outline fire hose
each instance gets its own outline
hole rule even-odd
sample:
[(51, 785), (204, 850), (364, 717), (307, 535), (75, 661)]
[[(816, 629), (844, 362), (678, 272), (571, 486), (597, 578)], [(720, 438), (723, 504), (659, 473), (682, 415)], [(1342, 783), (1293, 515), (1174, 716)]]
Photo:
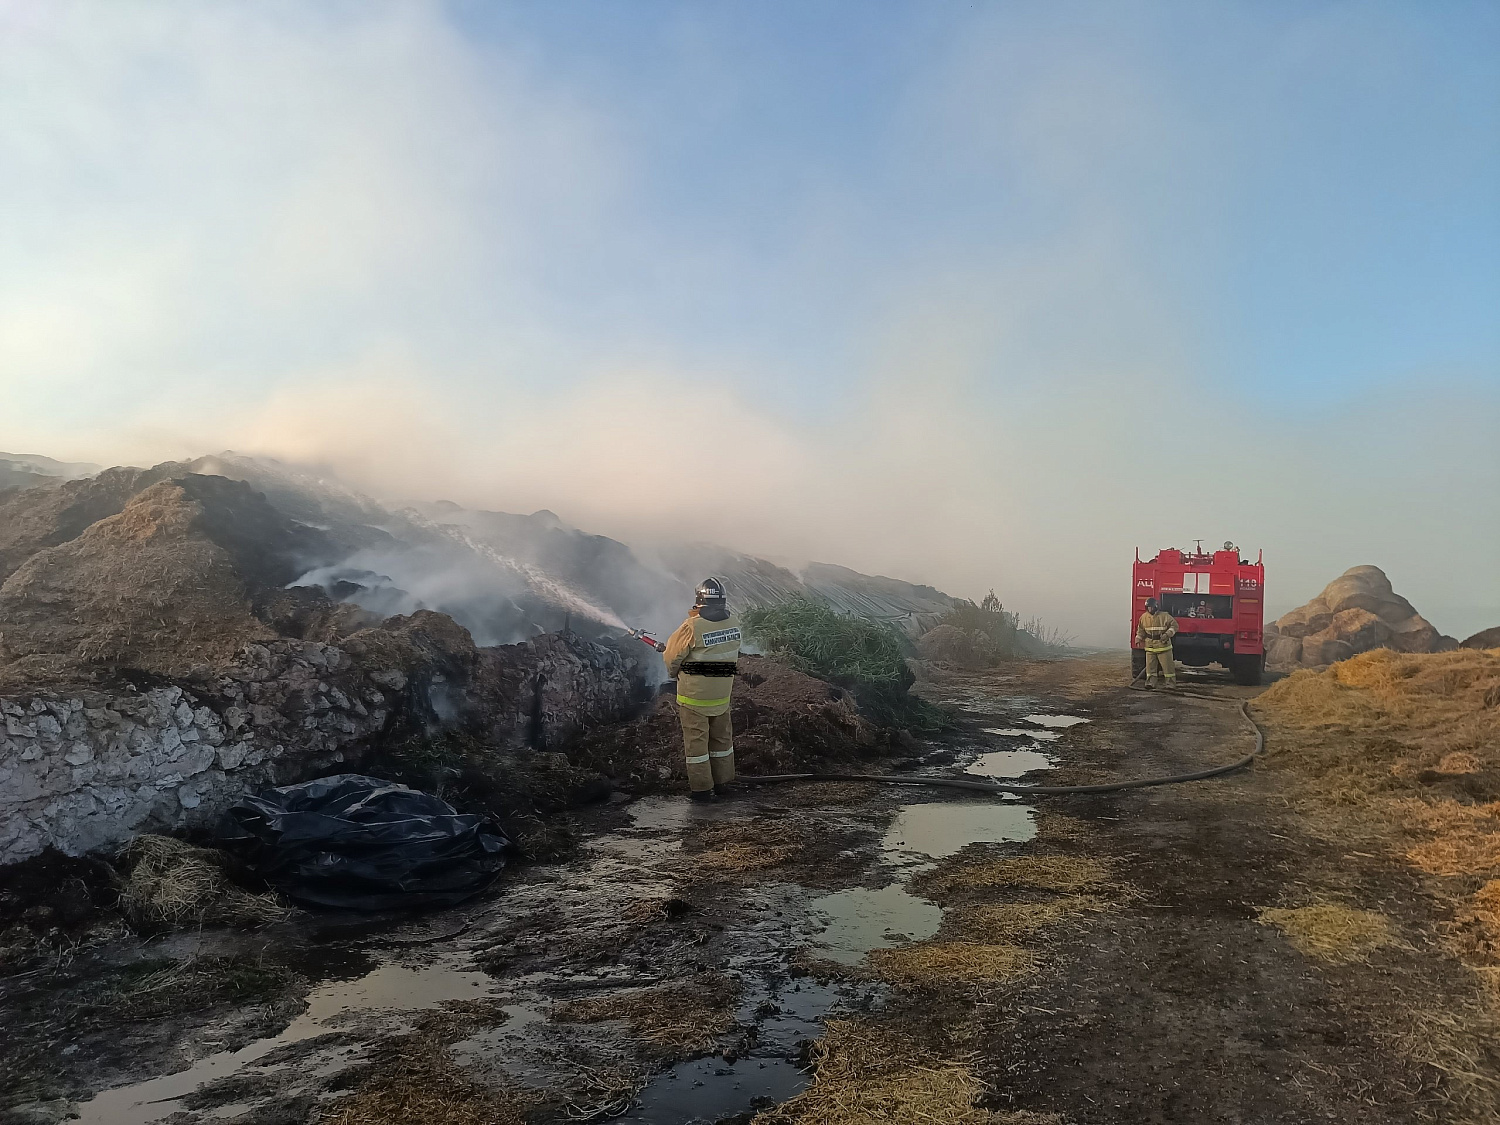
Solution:
[[(1250, 765), (1264, 750), (1264, 734), (1248, 713), (1248, 701), (1240, 700), (1238, 711), (1254, 732), (1255, 750), (1230, 763), (1194, 772), (1109, 783), (1053, 786), (964, 780), (956, 778), (835, 773), (811, 773), (751, 776), (743, 775), (738, 779), (744, 782), (762, 784), (802, 781), (870, 782), (879, 784), (936, 786), (997, 795), (1067, 795), (1108, 793), (1205, 780), (1233, 773)], [(1197, 693), (1173, 692), (1178, 695), (1218, 702), (1233, 702), (1222, 697)]]
[[(1254, 733), (1255, 749), (1241, 758), (1224, 765), (1187, 773), (1096, 784), (1054, 786), (965, 780), (951, 777), (907, 776), (820, 772), (770, 775), (740, 775), (739, 781), (752, 784), (771, 784), (805, 781), (867, 782), (891, 785), (923, 785), (957, 789), (994, 795), (1069, 795), (1107, 793), (1205, 780), (1236, 772), (1249, 766), (1264, 750), (1264, 734), (1248, 713), (1248, 700), (1239, 702), (1239, 713)], [(629, 635), (662, 653), (666, 646), (645, 629), (628, 629)], [(1233, 702), (1222, 697), (1174, 690), (1171, 694), (1219, 702)], [(1131, 679), (1129, 687), (1133, 689), (1143, 672)]]

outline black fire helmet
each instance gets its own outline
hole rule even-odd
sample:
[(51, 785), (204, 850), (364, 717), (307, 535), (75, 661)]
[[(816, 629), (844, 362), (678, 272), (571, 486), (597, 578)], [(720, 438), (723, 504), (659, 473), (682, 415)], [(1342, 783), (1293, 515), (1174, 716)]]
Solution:
[(710, 576), (702, 581), (697, 587), (695, 593), (695, 605), (699, 607), (712, 604), (721, 604), (726, 601), (727, 595), (724, 581), (720, 578)]
[(1146, 611), (1154, 614), (1160, 610), (1160, 604), (1156, 598), (1152, 597), (1147, 599), (1145, 603)]

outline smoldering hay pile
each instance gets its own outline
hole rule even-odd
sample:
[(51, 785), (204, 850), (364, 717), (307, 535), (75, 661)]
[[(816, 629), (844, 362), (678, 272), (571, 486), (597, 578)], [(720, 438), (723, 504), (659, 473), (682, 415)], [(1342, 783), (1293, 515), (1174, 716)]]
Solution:
[[(623, 543), (569, 526), (548, 510), (526, 515), (466, 509), (442, 500), (396, 510), (327, 478), (276, 462), (228, 453), (145, 469), (116, 467), (82, 478), (47, 477), (47, 486), (0, 490), (0, 584), (37, 552), (70, 543), (98, 521), (117, 515), (142, 491), (160, 482), (194, 477), (244, 482), (262, 503), (221, 490), (215, 500), (239, 505), (238, 517), (275, 539), (274, 562), (291, 573), (262, 574), (266, 588), (299, 587), (320, 590), (331, 603), (383, 617), (429, 609), (449, 614), (481, 645), (510, 643), (567, 628), (596, 640), (618, 636), (623, 624), (660, 631), (675, 627), (704, 574), (726, 575), (739, 607), (806, 597), (850, 614), (892, 622), (915, 637), (953, 608), (954, 599), (933, 588), (814, 562), (797, 573), (760, 558), (710, 545), (658, 545), (655, 557), (644, 558)], [(189, 486), (196, 494), (211, 487), (200, 482)], [(242, 556), (252, 538), (240, 536)]]
[(0, 492), (15, 488), (45, 487), (60, 484), (65, 481), (98, 473), (102, 467), (94, 464), (62, 462), (42, 456), (0, 452)]
[[(648, 695), (647, 651), (567, 632), (538, 635), (514, 645), (480, 646), (451, 616), (422, 609), (387, 617), (323, 587), (296, 585), (299, 575), (391, 534), (364, 521), (308, 518), (318, 499), (284, 484), (278, 503), (244, 481), (167, 464), (150, 470), (116, 469), (85, 479), (0, 493), (0, 863), (22, 860), (52, 846), (74, 853), (114, 844), (140, 832), (211, 827), (241, 794), (354, 766), (374, 749), (435, 727), (473, 729), (493, 748), (550, 749), (592, 725), (625, 719)], [(512, 598), (498, 612), (523, 613)]]
[[(799, 576), (765, 562), (700, 547), (679, 568), (641, 561), (626, 545), (568, 527), (553, 515), (471, 512), (446, 503), (397, 512), (331, 482), (252, 459), (223, 456), (144, 469), (126, 467), (0, 491), (0, 864), (55, 846), (76, 854), (145, 832), (209, 827), (243, 792), (358, 767), (372, 752), (436, 731), (455, 731), (512, 764), (566, 749), (588, 730), (630, 718), (648, 704), (663, 673), (658, 656), (620, 633), (620, 621), (666, 629), (676, 624), (705, 568), (752, 573), (759, 586), (824, 597), (915, 622), (953, 604), (937, 591), (824, 566)], [(772, 693), (766, 751), (778, 760), (792, 741), (853, 751), (877, 742), (848, 700), (827, 697), (828, 684), (802, 676)]]

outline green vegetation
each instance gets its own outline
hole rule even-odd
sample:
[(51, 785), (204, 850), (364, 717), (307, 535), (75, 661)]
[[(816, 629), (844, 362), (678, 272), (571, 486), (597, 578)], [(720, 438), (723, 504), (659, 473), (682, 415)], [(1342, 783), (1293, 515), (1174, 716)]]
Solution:
[(912, 681), (905, 664), (904, 639), (893, 627), (837, 613), (832, 607), (806, 599), (796, 599), (773, 606), (752, 608), (741, 615), (742, 626), (764, 651), (807, 673), (836, 682), (853, 681), (880, 682), (905, 678), (907, 685)]
[(827, 605), (807, 599), (796, 599), (775, 605), (750, 608), (740, 616), (746, 635), (766, 653), (796, 668), (850, 690), (866, 717), (884, 724), (924, 730), (941, 729), (950, 723), (946, 712), (908, 693), (915, 678), (905, 662), (909, 645), (904, 636), (892, 626), (838, 613)]
[(1024, 651), (1026, 639), (1017, 614), (1006, 611), (992, 589), (981, 602), (961, 601), (942, 620), (939, 625), (950, 625), (974, 636), (978, 647), (997, 658), (1013, 657)]

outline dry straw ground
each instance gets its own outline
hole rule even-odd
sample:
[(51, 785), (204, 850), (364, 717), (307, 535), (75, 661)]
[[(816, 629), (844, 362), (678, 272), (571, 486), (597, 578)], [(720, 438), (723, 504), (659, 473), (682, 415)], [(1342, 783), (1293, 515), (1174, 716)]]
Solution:
[(867, 958), (876, 975), (898, 984), (940, 986), (961, 983), (983, 984), (1006, 981), (1035, 969), (1036, 959), (1029, 951), (1013, 945), (967, 941), (923, 942), (897, 948), (872, 951)]
[(216, 850), (196, 847), (169, 836), (147, 834), (136, 837), (121, 853), (121, 862), (128, 870), (119, 900), (121, 908), (136, 925), (151, 928), (186, 928), (208, 924), (250, 926), (284, 920), (294, 913), (273, 894), (253, 894), (232, 883), (224, 868), (226, 857)]
[(1009, 902), (958, 907), (945, 912), (942, 925), (942, 934), (973, 939), (1013, 941), (1032, 937), (1049, 926), (1079, 914), (1107, 909), (1106, 900), (1086, 895), (1072, 895), (1042, 902)]
[(1378, 650), (1343, 661), (1322, 672), (1299, 671), (1258, 697), (1252, 710), (1272, 728), (1270, 763), (1308, 776), (1322, 797), (1356, 804), (1380, 793), (1400, 793), (1449, 774), (1482, 774), (1500, 769), (1500, 650), (1458, 650), (1450, 653), (1413, 655)]
[(1388, 919), (1380, 914), (1353, 908), (1337, 903), (1320, 903), (1312, 905), (1290, 908), (1259, 908), (1258, 919), (1282, 930), (1296, 948), (1307, 954), (1335, 962), (1364, 960), (1371, 951), (1396, 942), (1396, 938)]
[[(1289, 775), (1310, 824), (1332, 839), (1365, 838), (1382, 841), (1398, 857), (1422, 871), (1438, 904), (1431, 926), (1480, 977), (1474, 1003), (1459, 1012), (1418, 1012), (1410, 1052), (1447, 1075), (1452, 1121), (1500, 1122), (1500, 1082), (1495, 1075), (1492, 1045), (1500, 1028), (1495, 1001), (1500, 1000), (1500, 797), (1500, 650), (1469, 650), (1417, 655), (1378, 650), (1335, 664), (1324, 672), (1300, 671), (1258, 697), (1252, 711), (1267, 731), (1268, 769)], [(1393, 939), (1384, 918), (1327, 902), (1299, 908), (1262, 910), (1261, 919), (1282, 927), (1294, 943), (1317, 956), (1358, 960)]]
[(1408, 861), (1438, 880), (1439, 893), (1452, 899), (1481, 932), (1478, 942), (1490, 950), (1480, 964), (1500, 964), (1500, 922), (1486, 888), (1500, 875), (1500, 650), (1469, 650), (1417, 655), (1379, 650), (1336, 664), (1324, 672), (1300, 671), (1270, 689), (1255, 702), (1256, 717), (1268, 726), (1269, 767), (1298, 775), (1298, 790), (1324, 809), (1347, 810), (1379, 831), (1395, 829), (1393, 843)]
[[(869, 954), (869, 964), (877, 976), (899, 985), (921, 987), (953, 982), (964, 984), (992, 984), (1016, 978), (1034, 970), (1038, 962), (1036, 953), (1016, 943), (1028, 941), (1034, 943), (1049, 926), (1109, 907), (1108, 901), (1092, 895), (1068, 895), (1049, 900), (969, 904), (946, 910), (937, 939)], [(994, 880), (994, 865), (968, 865), (932, 873), (926, 881), (942, 889), (972, 891), (977, 887), (1002, 888), (1015, 886), (1013, 879)], [(1068, 885), (1078, 882), (1083, 872), (1075, 866), (1052, 863), (1042, 866), (1027, 863), (1021, 869), (1029, 880)], [(1014, 875), (1018, 869), (1009, 866), (1004, 873)], [(986, 881), (976, 884), (981, 872)]]
[(622, 992), (611, 996), (582, 1000), (559, 1006), (552, 1012), (552, 1019), (562, 1022), (592, 1022), (619, 1020), (626, 1022), (635, 1034), (657, 1046), (675, 1052), (690, 1052), (712, 1050), (718, 1038), (734, 1026), (734, 1007), (739, 987), (737, 982), (720, 973), (703, 973), (669, 985)]
[(944, 906), (999, 888), (1022, 887), (1070, 894), (1108, 884), (1110, 869), (1098, 859), (1060, 855), (1056, 856), (1022, 856), (968, 860), (943, 866), (912, 881), (912, 891)]
[(813, 1048), (814, 1077), (804, 1092), (755, 1118), (754, 1125), (1000, 1125), (1062, 1125), (1053, 1115), (994, 1113), (976, 1104), (988, 1090), (973, 1074), (967, 1058), (934, 1057), (910, 1041), (878, 1027), (852, 1020), (830, 1020), (826, 1033)]
[(375, 1049), (352, 1094), (328, 1105), (317, 1119), (319, 1125), (390, 1125), (409, 1122), (424, 1125), (524, 1125), (535, 1098), (518, 1092), (493, 1089), (474, 1080), (451, 1056), (450, 1045), (484, 1027), (501, 1023), (505, 1017), (496, 1005), (480, 1002), (454, 1002), (423, 1017), (415, 1031), (386, 1042)]
[(810, 782), (791, 785), (782, 785), (775, 793), (774, 800), (776, 804), (785, 808), (822, 808), (863, 804), (874, 798), (879, 787), (873, 783), (861, 782)]
[(804, 833), (793, 825), (741, 821), (706, 826), (686, 843), (686, 870), (696, 879), (712, 879), (756, 873), (795, 862), (806, 848)]

